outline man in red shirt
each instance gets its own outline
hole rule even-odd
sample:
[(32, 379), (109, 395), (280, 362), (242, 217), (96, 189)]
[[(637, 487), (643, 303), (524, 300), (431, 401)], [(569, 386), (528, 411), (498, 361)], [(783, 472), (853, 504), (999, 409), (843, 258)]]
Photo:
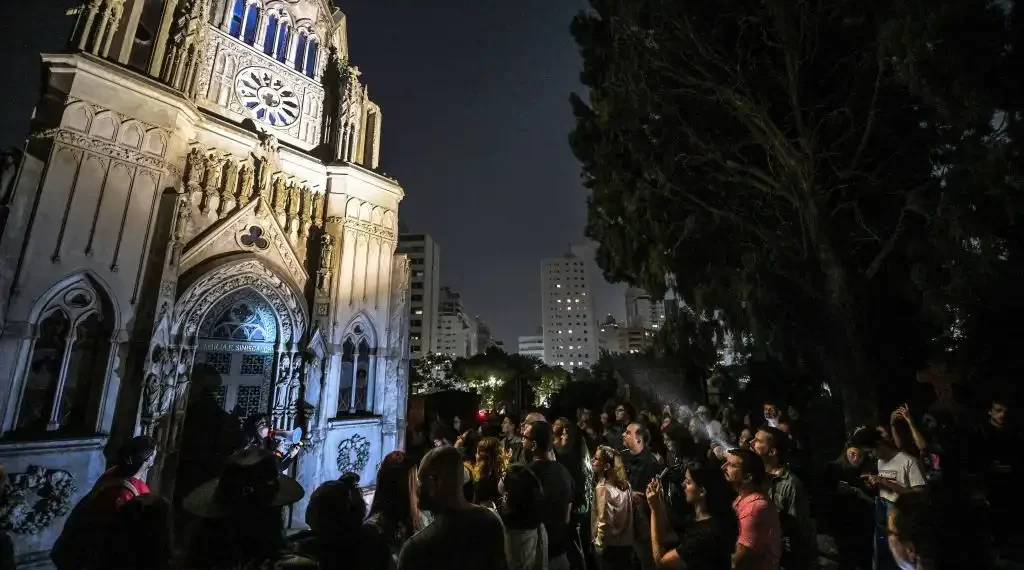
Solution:
[(156, 457), (156, 444), (150, 436), (139, 436), (129, 441), (119, 449), (116, 463), (99, 478), (93, 488), (93, 504), (103, 510), (113, 511), (124, 503), (138, 496), (149, 494), (150, 490), (144, 479), (153, 465)]
[(733, 504), (739, 523), (739, 533), (732, 560), (734, 570), (779, 570), (782, 551), (782, 535), (779, 515), (773, 504), (763, 493), (766, 471), (763, 459), (750, 449), (739, 448), (728, 451), (723, 468), (726, 480), (733, 486), (738, 495)]
[(96, 557), (101, 555), (97, 546), (103, 543), (104, 532), (113, 520), (118, 508), (126, 502), (138, 496), (148, 494), (150, 490), (143, 479), (153, 464), (156, 454), (156, 443), (150, 436), (137, 436), (119, 448), (115, 464), (100, 476), (90, 492), (81, 499), (69, 516), (51, 552), (51, 558), (59, 570), (74, 570), (93, 567)]

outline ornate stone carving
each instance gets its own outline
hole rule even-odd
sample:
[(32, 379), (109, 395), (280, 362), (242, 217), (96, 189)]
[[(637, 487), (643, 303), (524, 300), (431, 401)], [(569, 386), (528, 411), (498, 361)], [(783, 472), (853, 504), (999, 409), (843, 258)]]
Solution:
[(321, 193), (316, 193), (314, 197), (313, 206), (313, 223), (315, 227), (320, 228), (323, 226), (324, 204), (325, 196)]
[(284, 215), (288, 196), (286, 181), (284, 177), (279, 175), (275, 179), (273, 183), (273, 206), (274, 212), (280, 215)]
[(202, 60), (206, 36), (209, 0), (180, 0), (174, 14), (170, 30), (164, 62), (160, 77), (172, 87), (193, 97), (198, 65)]
[(69, 514), (73, 506), (72, 498), (77, 490), (74, 480), (74, 475), (68, 471), (30, 465), (26, 472), (13, 475), (9, 483), (0, 490), (0, 529), (18, 534), (38, 534), (49, 526), (56, 520)]
[(384, 227), (367, 221), (349, 217), (339, 216), (332, 216), (327, 219), (327, 223), (333, 225), (338, 225), (351, 230), (376, 237), (381, 238), (390, 242), (394, 242), (395, 238), (395, 233), (393, 229)]
[(188, 234), (191, 217), (191, 204), (187, 194), (179, 194), (178, 200), (174, 233), (174, 239), (180, 243), (184, 243), (185, 239)]
[(370, 441), (366, 438), (359, 434), (355, 434), (350, 437), (341, 441), (338, 447), (337, 464), (339, 472), (343, 474), (348, 472), (361, 473), (368, 464), (371, 446)]
[(325, 292), (330, 289), (331, 267), (335, 238), (329, 234), (325, 233), (321, 237), (321, 245), (317, 287), (320, 291)]
[(241, 263), (228, 265), (214, 270), (204, 276), (186, 291), (175, 307), (173, 330), (190, 340), (196, 334), (202, 318), (210, 308), (223, 296), (235, 290), (246, 286), (251, 287), (266, 298), (274, 309), (280, 326), (280, 338), (283, 343), (298, 342), (305, 330), (305, 316), (292, 289), (273, 272), (257, 260), (249, 260)]
[(203, 191), (203, 196), (200, 205), (200, 210), (203, 215), (209, 215), (212, 200), (220, 194), (223, 166), (225, 158), (214, 155), (210, 155), (207, 160), (206, 165), (205, 183)]
[(239, 168), (237, 162), (229, 159), (226, 163), (224, 170), (224, 179), (220, 195), (220, 199), (218, 207), (218, 217), (223, 218), (234, 208), (235, 202), (235, 195), (237, 190), (239, 174)]
[(186, 161), (185, 184), (189, 194), (195, 194), (202, 191), (202, 182), (206, 169), (206, 156), (204, 151), (199, 147), (193, 147), (188, 153)]
[(155, 323), (145, 366), (143, 404), (143, 425), (147, 432), (151, 432), (152, 422), (169, 410), (162, 406), (168, 375), (173, 376), (174, 366), (174, 350), (170, 345), (170, 324), (169, 305), (165, 302), (161, 307)]
[(253, 164), (247, 162), (242, 164), (240, 171), (240, 181), (239, 198), (240, 204), (245, 205), (251, 201), (254, 192), (255, 176), (255, 168)]
[(292, 231), (296, 223), (301, 203), (301, 194), (298, 186), (293, 182), (288, 189), (288, 204), (287, 208), (288, 226), (287, 230)]
[(301, 215), (298, 232), (300, 237), (304, 238), (308, 235), (312, 222), (312, 209), (314, 197), (311, 191), (307, 188), (303, 188), (301, 195)]
[(61, 128), (43, 131), (35, 135), (36, 138), (49, 138), (61, 143), (135, 165), (144, 168), (157, 171), (171, 173), (177, 176), (181, 174), (180, 169), (174, 165), (152, 155), (134, 149), (98, 139), (93, 138), (78, 132)]

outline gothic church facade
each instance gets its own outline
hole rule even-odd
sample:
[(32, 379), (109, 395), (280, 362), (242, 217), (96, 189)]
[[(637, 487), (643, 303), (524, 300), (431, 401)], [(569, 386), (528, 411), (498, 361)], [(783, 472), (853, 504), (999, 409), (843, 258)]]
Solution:
[[(135, 434), (152, 434), (159, 442), (158, 462), (148, 477), (154, 491), (179, 501), (200, 450), (233, 445), (221, 429), (264, 414), (278, 430), (302, 427), (310, 441), (296, 462), (295, 475), (309, 493), (320, 483), (353, 470), (370, 486), (380, 457), (403, 444), (408, 354), (408, 260), (395, 252), (401, 186), (378, 170), (382, 114), (349, 62), (346, 18), (329, 0), (87, 0), (77, 9), (68, 51), (43, 55), (42, 89), (25, 149), (4, 155), (0, 168), (0, 458), (8, 476), (0, 522), (14, 540), (21, 564), (43, 564), (69, 509), (102, 473), (112, 449)], [(296, 526), (302, 523), (304, 503), (289, 515)]]

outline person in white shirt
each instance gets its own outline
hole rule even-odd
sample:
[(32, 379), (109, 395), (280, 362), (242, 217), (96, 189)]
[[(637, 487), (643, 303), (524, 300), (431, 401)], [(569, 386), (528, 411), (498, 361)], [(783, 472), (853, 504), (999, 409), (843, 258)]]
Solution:
[(711, 441), (720, 443), (727, 440), (724, 427), (720, 421), (712, 418), (710, 411), (707, 407), (702, 405), (697, 408), (696, 413), (696, 417), (703, 423), (708, 436)]
[(863, 475), (869, 486), (877, 488), (879, 495), (876, 501), (875, 550), (874, 548), (875, 561), (874, 568), (881, 570), (896, 569), (897, 565), (889, 549), (887, 527), (888, 516), (899, 496), (923, 491), (927, 484), (916, 458), (898, 449), (875, 429), (863, 429), (855, 433), (852, 444), (863, 452), (872, 454), (877, 460), (877, 474)]
[(608, 446), (599, 446), (593, 456), (592, 461), (596, 482), (595, 507), (592, 511), (592, 531), (593, 541), (601, 559), (601, 567), (605, 570), (630, 570), (632, 563), (634, 531), (633, 513), (630, 487), (625, 471), (623, 460), (615, 450)]

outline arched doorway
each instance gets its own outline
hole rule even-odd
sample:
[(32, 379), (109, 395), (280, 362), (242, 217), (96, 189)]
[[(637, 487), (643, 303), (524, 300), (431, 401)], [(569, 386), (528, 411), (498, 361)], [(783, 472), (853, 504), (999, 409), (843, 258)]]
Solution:
[(199, 329), (195, 364), (205, 363), (208, 370), (219, 375), (221, 382), (214, 390), (214, 396), (223, 411), (235, 415), (242, 421), (269, 413), (269, 400), (276, 342), (278, 337), (278, 326), (273, 309), (264, 297), (251, 288), (245, 288), (226, 296), (214, 306), (204, 319)]
[[(155, 434), (164, 452), (159, 455), (154, 470), (157, 490), (168, 496), (179, 497), (180, 474), (188, 473), (187, 477), (199, 477), (187, 465), (184, 458), (197, 447), (210, 447), (210, 427), (189, 429), (188, 438), (184, 432), (195, 399), (202, 397), (208, 415), (220, 418), (216, 426), (232, 425), (241, 438), (240, 424), (255, 411), (269, 414), (272, 425), (278, 429), (291, 429), (298, 416), (298, 399), (304, 373), (303, 348), (307, 318), (306, 307), (298, 288), (262, 260), (246, 256), (236, 261), (221, 262), (198, 277), (180, 294), (172, 309), (158, 317), (147, 360), (146, 405), (140, 420), (140, 430)], [(231, 452), (245, 444), (240, 438)], [(237, 412), (230, 422), (227, 418), (231, 411)], [(223, 443), (220, 450), (223, 455), (227, 444)]]
[(179, 501), (198, 485), (218, 474), (225, 458), (245, 445), (250, 435), (245, 427), (258, 416), (269, 416), (271, 388), (279, 327), (273, 307), (261, 294), (251, 287), (244, 287), (225, 295), (206, 312), (198, 327), (188, 403), (180, 443), (181, 454), (176, 476), (175, 495)]

